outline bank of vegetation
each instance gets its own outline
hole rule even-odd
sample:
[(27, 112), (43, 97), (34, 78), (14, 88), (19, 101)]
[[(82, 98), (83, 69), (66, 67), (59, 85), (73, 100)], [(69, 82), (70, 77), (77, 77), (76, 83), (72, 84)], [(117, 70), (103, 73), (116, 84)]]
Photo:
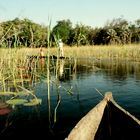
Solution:
[[(70, 20), (64, 20), (58, 21), (56, 25), (52, 28), (50, 28), (50, 23), (48, 26), (42, 25), (35, 23), (28, 19), (21, 19), (17, 18), (10, 21), (1, 22), (0, 25), (0, 83), (0, 96), (7, 95), (14, 96), (10, 100), (10, 102), (19, 104), (22, 100), (15, 101), (11, 100), (19, 95), (23, 95), (20, 93), (26, 93), (33, 98), (27, 105), (35, 105), (41, 102), (41, 99), (37, 100), (33, 90), (34, 85), (39, 81), (43, 79), (47, 79), (48, 91), (48, 107), (50, 113), (50, 83), (55, 83), (59, 88), (58, 80), (59, 74), (60, 65), (65, 66), (61, 61), (50, 61), (50, 59), (40, 59), (38, 57), (34, 58), (31, 56), (39, 56), (40, 48), (42, 48), (45, 58), (49, 58), (53, 56), (58, 57), (57, 39), (61, 38), (65, 44), (64, 51), (64, 56), (68, 58), (73, 60), (74, 66), (73, 70), (76, 71), (77, 59), (75, 58), (91, 58), (96, 61), (105, 60), (117, 60), (140, 61), (140, 44), (140, 19), (135, 21), (133, 24), (128, 22), (124, 19), (120, 18), (114, 19), (103, 27), (97, 28), (96, 26), (95, 28), (81, 24), (77, 24), (73, 26)], [(54, 119), (56, 122), (56, 110), (60, 103), (60, 99), (58, 95), (58, 102), (55, 111)], [(51, 77), (51, 69), (54, 73), (56, 79), (50, 79), (54, 76)], [(72, 71), (69, 67), (69, 71), (72, 72)]]
[(60, 38), (62, 38), (63, 42), (67, 45), (69, 46), (92, 45), (122, 45), (126, 44), (139, 43), (140, 41), (140, 19), (137, 20), (132, 23), (122, 18), (113, 19), (113, 20), (109, 22), (103, 27), (93, 27), (81, 24), (79, 24), (73, 25), (71, 21), (69, 19), (65, 20), (62, 20), (58, 21), (56, 25), (50, 29), (48, 25), (42, 25), (35, 23), (32, 21), (28, 19), (22, 19), (16, 18), (16, 19), (3, 22), (0, 23), (0, 47), (3, 48), (9, 48), (22, 47), (35, 48), (43, 46), (44, 47), (48, 47), (48, 31), (49, 29), (49, 34), (50, 46), (53, 47), (56, 45), (56, 40)]

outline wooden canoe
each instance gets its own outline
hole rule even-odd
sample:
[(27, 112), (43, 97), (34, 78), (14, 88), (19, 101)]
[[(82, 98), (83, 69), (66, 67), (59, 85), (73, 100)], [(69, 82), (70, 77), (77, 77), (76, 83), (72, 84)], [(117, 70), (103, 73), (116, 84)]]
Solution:
[(139, 120), (134, 116), (117, 104), (114, 100), (111, 92), (107, 92), (105, 95), (104, 99), (98, 104), (82, 118), (72, 130), (68, 136), (65, 140), (135, 140), (140, 139), (140, 120)]

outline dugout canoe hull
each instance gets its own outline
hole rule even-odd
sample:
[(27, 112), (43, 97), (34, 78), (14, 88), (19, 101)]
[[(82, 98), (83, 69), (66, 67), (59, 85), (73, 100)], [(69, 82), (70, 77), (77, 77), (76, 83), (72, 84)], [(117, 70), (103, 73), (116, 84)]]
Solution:
[(134, 116), (117, 104), (114, 100), (111, 92), (107, 92), (105, 95), (104, 99), (98, 104), (86, 115), (82, 118), (72, 130), (68, 136), (65, 140), (135, 140), (140, 139), (140, 120), (139, 120)]

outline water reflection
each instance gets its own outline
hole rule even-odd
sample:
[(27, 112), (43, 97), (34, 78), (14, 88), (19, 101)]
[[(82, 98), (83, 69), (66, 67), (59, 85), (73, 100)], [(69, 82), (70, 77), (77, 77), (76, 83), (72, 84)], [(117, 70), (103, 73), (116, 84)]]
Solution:
[(128, 77), (128, 75), (133, 77), (137, 79), (138, 80), (140, 80), (140, 63), (136, 62), (122, 61), (123, 60), (119, 61), (101, 61), (96, 63), (95, 65), (100, 68), (105, 70), (106, 75), (113, 80), (120, 80), (122, 81), (127, 79)]
[[(44, 136), (51, 139), (64, 139), (77, 122), (93, 107), (103, 98), (96, 92), (95, 88), (104, 93), (107, 91), (112, 91), (116, 100), (123, 106), (127, 108), (132, 113), (138, 117), (140, 117), (140, 113), (139, 109), (140, 105), (139, 101), (140, 97), (139, 93), (140, 89), (139, 82), (140, 84), (140, 65), (139, 63), (120, 61), (110, 61), (90, 59), (62, 59), (50, 58), (50, 65), (49, 69), (50, 73), (49, 77), (50, 79), (50, 100), (48, 100), (47, 73), (47, 58), (43, 58), (43, 62), (41, 59), (32, 59), (32, 61), (28, 61), (27, 65), (29, 69), (25, 69), (19, 72), (20, 74), (16, 77), (21, 77), (22, 82), (16, 82), (16, 85), (23, 87), (28, 90), (33, 90), (37, 98), (42, 99), (42, 103), (35, 106), (25, 106), (21, 105), (14, 108), (12, 114), (10, 118), (5, 120), (0, 116), (1, 123), (4, 122), (1, 128), (0, 126), (1, 133), (3, 129), (2, 127), (6, 128), (5, 135), (10, 135), (10, 137), (14, 137), (17, 133), (22, 134), (23, 131), (30, 136), (33, 134), (36, 136)], [(14, 84), (13, 88), (8, 88), (5, 90), (14, 91), (26, 91), (21, 88), (17, 88)], [(11, 84), (11, 78), (8, 82), (8, 79), (5, 83)], [(6, 124), (11, 124), (10, 128), (7, 129)], [(24, 98), (28, 100), (28, 96), (24, 94)], [(6, 101), (7, 97), (2, 98), (2, 101)], [(31, 79), (29, 83), (27, 79)], [(2, 136), (0, 134), (0, 139)], [(10, 94), (10, 98), (12, 97)]]
[(64, 59), (60, 59), (59, 62), (59, 80), (65, 79), (64, 78), (64, 70), (65, 60)]

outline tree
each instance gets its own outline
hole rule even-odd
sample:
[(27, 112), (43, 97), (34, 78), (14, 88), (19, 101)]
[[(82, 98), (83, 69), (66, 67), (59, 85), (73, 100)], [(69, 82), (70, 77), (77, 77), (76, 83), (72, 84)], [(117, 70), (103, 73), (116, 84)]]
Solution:
[[(106, 28), (111, 29), (108, 33), (111, 35), (112, 33), (112, 38), (111, 40), (115, 40), (119, 43), (123, 44), (130, 43), (131, 41), (131, 31), (129, 29), (129, 25), (127, 21), (125, 19), (121, 18), (116, 18), (118, 19), (113, 19), (110, 23), (109, 22), (107, 26), (106, 24)], [(117, 32), (117, 36), (116, 34)], [(113, 38), (114, 35), (114, 39)]]
[(108, 42), (107, 40), (108, 44), (112, 45), (115, 44), (119, 44), (120, 40), (121, 39), (117, 36), (117, 32), (113, 29), (108, 29), (107, 34), (108, 35), (107, 38)]
[(79, 45), (86, 45), (90, 42), (88, 42), (88, 38), (89, 28), (90, 30), (89, 26), (86, 26), (81, 24), (77, 24), (73, 31), (73, 44), (76, 44), (78, 48)]
[(11, 21), (2, 22), (0, 28), (2, 32), (2, 40), (1, 38), (2, 45), (0, 46), (13, 47), (25, 46), (30, 47), (38, 47), (42, 45), (46, 45), (47, 35), (47, 27), (43, 26), (40, 25), (35, 23), (28, 19), (25, 19), (21, 20), (17, 18)]
[(135, 21), (135, 25), (132, 27), (134, 27), (133, 30), (134, 28), (132, 35), (133, 33), (132, 37), (135, 43), (136, 43), (140, 42), (140, 19), (138, 19)]
[(66, 20), (64, 20), (58, 21), (56, 26), (54, 27), (52, 32), (53, 36), (56, 36), (58, 40), (60, 37), (66, 45), (67, 44), (69, 39), (70, 34), (72, 29), (72, 24), (70, 20), (68, 19)]
[(108, 34), (107, 33), (107, 29), (103, 28), (99, 28), (96, 34), (95, 41), (94, 39), (95, 45), (103, 45), (108, 44), (108, 39), (107, 41)]

